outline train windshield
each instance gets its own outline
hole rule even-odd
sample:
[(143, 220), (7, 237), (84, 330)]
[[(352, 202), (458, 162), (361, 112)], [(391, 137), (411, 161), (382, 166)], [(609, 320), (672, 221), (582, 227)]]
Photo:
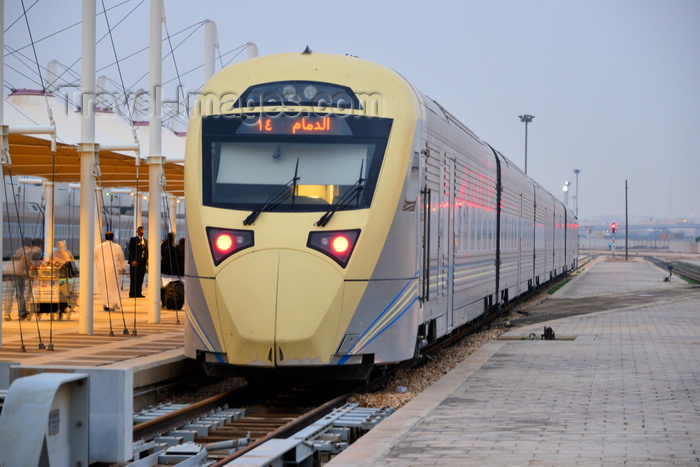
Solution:
[(278, 116), (270, 119), (260, 119), (250, 122), (240, 118), (204, 117), (202, 142), (203, 166), (203, 205), (230, 209), (287, 212), (293, 211), (324, 212), (333, 206), (342, 209), (362, 209), (370, 206), (380, 169), (392, 120), (372, 117), (343, 117)]

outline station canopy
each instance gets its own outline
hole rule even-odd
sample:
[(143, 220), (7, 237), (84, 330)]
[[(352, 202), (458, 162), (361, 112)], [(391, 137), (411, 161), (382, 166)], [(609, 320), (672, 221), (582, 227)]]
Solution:
[[(9, 134), (11, 164), (10, 169), (13, 176), (22, 175), (45, 178), (50, 181), (80, 183), (81, 158), (78, 145), (81, 141), (81, 114), (51, 94), (38, 91), (14, 91), (5, 99), (3, 123), (11, 128), (50, 126), (48, 107), (51, 109), (56, 129), (56, 156), (54, 161), (51, 149), (51, 134)], [(133, 151), (100, 151), (98, 186), (116, 188), (131, 188), (140, 192), (148, 191), (149, 173), (147, 158), (149, 151), (149, 129), (147, 121), (131, 122), (108, 109), (97, 108), (95, 123), (95, 144), (117, 146), (135, 143), (132, 124), (140, 147), (140, 155)], [(177, 196), (184, 196), (184, 166), (185, 138), (164, 127), (161, 131), (161, 155), (166, 159), (163, 166), (165, 181), (164, 191)]]

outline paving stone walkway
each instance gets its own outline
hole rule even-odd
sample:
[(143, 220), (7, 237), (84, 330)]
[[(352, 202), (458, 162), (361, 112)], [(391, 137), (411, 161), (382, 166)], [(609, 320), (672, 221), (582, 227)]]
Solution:
[(467, 360), (332, 461), (331, 465), (423, 466), (428, 465), (700, 465), (700, 289), (680, 282), (663, 283), (666, 273), (644, 261), (627, 263), (600, 261), (554, 295), (583, 301), (588, 296), (635, 291), (646, 294), (658, 287), (678, 287), (679, 298), (640, 307), (631, 307), (546, 322), (569, 341), (514, 340), (532, 333), (542, 334), (542, 324), (512, 329), (499, 340), (488, 343)]

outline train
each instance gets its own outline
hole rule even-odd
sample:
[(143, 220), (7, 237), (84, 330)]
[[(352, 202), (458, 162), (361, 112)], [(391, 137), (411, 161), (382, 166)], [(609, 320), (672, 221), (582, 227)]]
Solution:
[(205, 83), (189, 122), (185, 161), (185, 194), (187, 217), (185, 354), (201, 363), (210, 374), (238, 374), (249, 378), (300, 377), (364, 379), (372, 372), (417, 357), (425, 347), (578, 265), (578, 226), (573, 212), (436, 102), (422, 94), (396, 71), (360, 58), (306, 51), (254, 58), (223, 69)]

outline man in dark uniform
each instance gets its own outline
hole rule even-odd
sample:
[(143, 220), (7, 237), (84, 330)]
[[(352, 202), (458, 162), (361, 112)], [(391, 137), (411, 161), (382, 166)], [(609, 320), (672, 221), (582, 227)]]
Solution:
[(142, 293), (142, 287), (146, 270), (148, 255), (148, 250), (147, 241), (144, 235), (144, 227), (140, 225), (137, 229), (137, 235), (131, 238), (129, 243), (128, 252), (130, 267), (130, 284), (129, 297), (145, 297)]

